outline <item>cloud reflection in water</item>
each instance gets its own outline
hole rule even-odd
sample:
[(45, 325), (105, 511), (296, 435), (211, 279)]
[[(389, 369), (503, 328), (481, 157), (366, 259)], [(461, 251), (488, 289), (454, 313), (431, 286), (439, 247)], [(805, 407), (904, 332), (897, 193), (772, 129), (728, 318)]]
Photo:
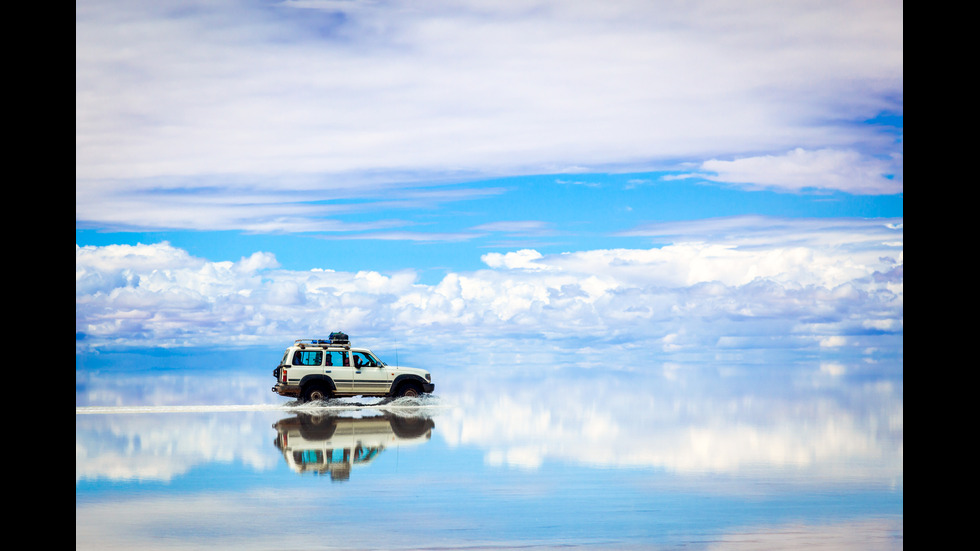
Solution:
[(527, 381), (495, 393), (472, 388), (457, 396), (459, 407), (441, 418), (439, 434), (451, 445), (483, 448), (487, 462), (535, 469), (545, 462), (568, 462), (599, 467), (653, 467), (679, 474), (718, 474), (741, 475), (754, 470), (766, 477), (795, 478), (804, 476), (825, 481), (901, 483), (903, 468), (903, 406), (901, 386), (890, 383), (842, 382), (829, 388), (800, 388), (800, 381), (790, 381), (789, 388), (774, 388), (758, 378), (754, 388), (729, 389), (721, 377), (708, 384), (677, 384), (634, 373), (613, 373), (595, 370), (587, 380), (562, 380), (559, 376), (534, 384)]
[[(780, 366), (678, 364), (663, 370), (550, 369), (543, 364), (517, 366), (504, 381), (488, 377), (490, 370), (436, 371), (438, 393), (417, 410), (335, 406), (334, 410), (298, 409), (283, 401), (254, 410), (204, 404), (194, 411), (173, 411), (173, 396), (141, 413), (96, 413), (81, 406), (76, 417), (76, 542), (79, 549), (114, 544), (160, 547), (159, 533), (167, 533), (177, 545), (254, 548), (315, 545), (342, 532), (342, 547), (382, 548), (518, 544), (609, 546), (690, 545), (723, 542), (722, 548), (749, 548), (753, 542), (770, 542), (780, 547), (901, 548), (903, 473), (903, 394), (900, 368), (829, 370), (817, 363)], [(244, 375), (236, 384), (243, 398), (268, 381)], [(403, 527), (423, 523), (429, 528), (420, 540), (403, 541)], [(83, 391), (108, 397), (122, 391), (101, 392), (99, 377), (91, 377)], [(409, 435), (398, 432), (394, 418), (424, 429)], [(273, 537), (267, 529), (276, 525), (301, 527)], [(377, 514), (391, 521), (381, 527), (369, 521)], [(352, 468), (330, 481), (342, 462)], [(596, 517), (595, 506), (608, 513)]]

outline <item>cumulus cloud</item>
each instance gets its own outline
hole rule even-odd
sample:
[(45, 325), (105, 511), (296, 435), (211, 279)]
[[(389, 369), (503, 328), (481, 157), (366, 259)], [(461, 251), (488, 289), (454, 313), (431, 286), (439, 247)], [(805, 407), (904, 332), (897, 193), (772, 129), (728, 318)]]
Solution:
[(529, 249), (525, 249), (507, 253), (489, 253), (481, 256), (481, 260), (491, 268), (506, 268), (511, 269), (518, 268), (522, 269), (539, 270), (547, 269), (546, 265), (534, 262), (544, 257), (541, 253), (535, 250)]
[[(239, 344), (269, 343), (321, 334), (339, 327), (362, 336), (398, 333), (428, 340), (524, 333), (558, 341), (586, 334), (626, 339), (671, 352), (776, 346), (831, 350), (875, 348), (878, 336), (901, 335), (903, 323), (902, 227), (888, 221), (776, 221), (772, 223), (789, 229), (781, 240), (766, 232), (765, 239), (750, 229), (724, 239), (681, 241), (648, 249), (591, 250), (548, 255), (530, 249), (484, 255), (487, 269), (448, 273), (438, 284), (420, 284), (414, 272), (337, 272), (328, 266), (308, 271), (285, 270), (267, 253), (256, 253), (237, 262), (213, 262), (192, 256), (166, 243), (132, 246), (76, 247), (76, 329), (81, 345), (190, 345), (235, 339)], [(715, 221), (705, 221), (705, 228), (685, 227), (692, 237), (716, 232)], [(658, 227), (648, 231), (670, 233), (678, 228)]]

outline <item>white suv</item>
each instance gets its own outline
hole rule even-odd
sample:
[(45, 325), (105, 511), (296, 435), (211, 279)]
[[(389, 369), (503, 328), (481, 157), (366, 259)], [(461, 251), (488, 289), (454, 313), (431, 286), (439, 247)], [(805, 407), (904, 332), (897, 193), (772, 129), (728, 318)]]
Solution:
[(281, 396), (296, 397), (303, 401), (316, 401), (345, 396), (370, 396), (385, 397), (420, 396), (424, 393), (432, 393), (434, 389), (429, 372), (423, 369), (387, 365), (366, 348), (351, 348), (347, 334), (336, 332), (330, 334), (330, 340), (300, 339), (287, 349), (280, 363), (273, 372), (278, 382), (271, 390)]

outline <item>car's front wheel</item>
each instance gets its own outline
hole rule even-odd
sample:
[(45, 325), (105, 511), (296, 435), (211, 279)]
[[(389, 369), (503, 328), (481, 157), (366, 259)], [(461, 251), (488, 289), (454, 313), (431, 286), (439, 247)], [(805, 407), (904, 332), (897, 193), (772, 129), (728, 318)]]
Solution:
[(417, 397), (421, 396), (422, 392), (421, 387), (414, 383), (406, 383), (401, 386), (398, 391), (397, 394), (398, 397)]

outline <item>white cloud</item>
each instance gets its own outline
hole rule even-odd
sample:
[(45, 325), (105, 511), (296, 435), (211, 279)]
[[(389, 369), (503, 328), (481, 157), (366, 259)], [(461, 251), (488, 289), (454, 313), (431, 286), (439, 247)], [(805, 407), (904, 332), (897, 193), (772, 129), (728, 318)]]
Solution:
[(513, 269), (517, 268), (531, 270), (542, 270), (547, 268), (543, 265), (539, 265), (534, 262), (544, 257), (541, 253), (537, 251), (529, 249), (524, 249), (518, 251), (506, 253), (489, 253), (480, 257), (482, 261), (492, 268), (502, 268)]
[[(411, 9), (391, 2), (189, 3), (181, 11), (146, 2), (83, 2), (76, 7), (76, 220), (91, 223), (199, 228), (206, 211), (218, 229), (231, 226), (269, 231), (312, 231), (309, 223), (290, 226), (286, 204), (310, 190), (309, 200), (374, 196), (403, 182), (457, 182), (470, 177), (668, 166), (711, 159), (736, 159), (705, 164), (728, 178), (768, 175), (774, 167), (746, 166), (750, 158), (771, 164), (787, 151), (860, 153), (860, 159), (830, 159), (831, 176), (857, 176), (857, 184), (801, 178), (783, 185), (830, 185), (859, 192), (880, 193), (872, 158), (896, 153), (893, 137), (859, 121), (903, 108), (903, 6), (894, 2), (762, 2), (733, 9), (729, 3), (712, 0), (666, 3), (623, 0), (561, 3), (412, 2)], [(331, 210), (319, 205), (312, 219), (329, 217)], [(796, 171), (817, 165), (809, 157)]]
[[(718, 218), (645, 224), (624, 232), (619, 235), (648, 237), (654, 242), (721, 249), (764, 252), (780, 250), (780, 255), (787, 254), (787, 258), (771, 258), (773, 262), (804, 267), (808, 261), (807, 255), (819, 255), (813, 258), (820, 261), (821, 252), (825, 251), (834, 256), (837, 268), (825, 270), (816, 268), (809, 271), (810, 275), (801, 272), (802, 281), (812, 281), (813, 274), (836, 276), (839, 283), (852, 259), (861, 259), (855, 264), (874, 263), (880, 265), (883, 271), (875, 277), (886, 280), (885, 274), (895, 272), (897, 279), (901, 280), (901, 267), (895, 268), (891, 263), (901, 264), (903, 256), (903, 222), (899, 219), (822, 218), (786, 218), (762, 216), (735, 216)], [(880, 259), (869, 256), (880, 254)]]
[[(490, 269), (449, 273), (436, 285), (419, 284), (413, 271), (395, 273), (285, 270), (268, 253), (256, 253), (237, 262), (209, 262), (166, 244), (76, 248), (76, 332), (84, 334), (81, 344), (183, 345), (204, 344), (236, 336), (240, 343), (273, 343), (320, 334), (337, 327), (365, 336), (395, 332), (434, 342), (444, 339), (522, 333), (560, 341), (593, 334), (621, 338), (669, 353), (722, 348), (784, 347), (858, 350), (888, 346), (875, 340), (903, 330), (902, 250), (885, 242), (902, 241), (902, 228), (846, 221), (772, 220), (784, 233), (750, 229), (716, 242), (678, 242), (660, 248), (596, 250), (547, 255), (531, 249), (482, 256)], [(705, 236), (717, 230), (718, 221), (705, 221), (707, 229), (685, 224), (691, 235)], [(764, 219), (751, 220), (764, 228)]]
[(705, 177), (716, 181), (742, 184), (755, 188), (765, 188), (793, 192), (808, 190), (835, 190), (868, 195), (901, 193), (903, 189), (901, 157), (884, 160), (867, 157), (856, 151), (825, 149), (810, 151), (798, 148), (785, 154), (748, 157), (727, 161), (713, 159), (702, 163), (702, 169), (714, 173)]

